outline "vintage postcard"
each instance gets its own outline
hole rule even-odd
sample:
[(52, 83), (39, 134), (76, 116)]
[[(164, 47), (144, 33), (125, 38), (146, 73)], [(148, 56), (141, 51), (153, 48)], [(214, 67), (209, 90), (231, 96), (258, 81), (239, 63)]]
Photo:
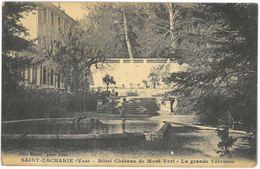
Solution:
[(2, 165), (35, 166), (83, 166), (174, 167), (252, 167), (256, 166), (257, 86), (257, 38), (258, 4), (250, 3), (184, 3), (172, 2), (158, 3), (112, 2), (108, 3), (96, 2), (23, 2), (2, 2), (2, 104), (1, 159)]

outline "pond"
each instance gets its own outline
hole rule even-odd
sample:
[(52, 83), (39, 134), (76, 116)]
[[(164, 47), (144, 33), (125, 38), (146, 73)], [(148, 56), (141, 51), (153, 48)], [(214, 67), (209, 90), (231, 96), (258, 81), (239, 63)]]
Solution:
[(145, 120), (102, 120), (102, 123), (97, 125), (92, 125), (87, 123), (81, 124), (73, 124), (73, 119), (44, 119), (42, 120), (21, 121), (6, 123), (7, 122), (2, 123), (2, 133), (5, 134), (87, 134), (94, 133), (109, 134), (127, 132), (134, 132), (151, 131), (158, 128), (159, 124), (153, 121)]

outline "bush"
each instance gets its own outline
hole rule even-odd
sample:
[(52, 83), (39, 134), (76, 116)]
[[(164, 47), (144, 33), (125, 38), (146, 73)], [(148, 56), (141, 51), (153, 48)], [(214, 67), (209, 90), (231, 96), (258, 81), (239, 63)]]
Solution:
[[(83, 111), (84, 107), (84, 95), (83, 93), (81, 94), (71, 94), (67, 95), (67, 110), (71, 112), (76, 112)], [(88, 111), (96, 111), (97, 109), (97, 105), (98, 95), (94, 93), (85, 93), (85, 110)]]
[(220, 94), (212, 93), (201, 98), (201, 99), (197, 107), (198, 112), (202, 112), (200, 113), (198, 113), (200, 120), (201, 123), (215, 126), (224, 125), (228, 125), (228, 126), (232, 125), (232, 120), (231, 113), (227, 111), (231, 105), (229, 103), (229, 98), (226, 97)]
[[(18, 91), (15, 93), (11, 93), (3, 96), (2, 119), (5, 120), (31, 119), (36, 118), (59, 117), (64, 117), (65, 110), (68, 113), (75, 112), (79, 112), (83, 111), (83, 103), (84, 101), (83, 94), (64, 94), (57, 92), (49, 92), (41, 90), (27, 89)], [(97, 97), (95, 93), (86, 93), (86, 111), (95, 111), (97, 103)]]

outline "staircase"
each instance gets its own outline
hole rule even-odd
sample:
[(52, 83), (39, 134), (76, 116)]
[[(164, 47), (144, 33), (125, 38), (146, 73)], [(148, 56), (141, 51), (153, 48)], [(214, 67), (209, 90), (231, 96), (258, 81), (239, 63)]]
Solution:
[[(149, 98), (130, 97), (128, 98), (127, 99), (127, 103), (125, 103), (125, 107), (126, 115), (158, 115), (158, 111), (160, 110), (157, 99), (149, 97)], [(113, 102), (108, 105), (103, 106), (103, 107), (98, 109), (98, 112), (101, 113), (115, 114), (119, 114), (120, 112), (116, 106), (119, 101), (120, 101), (119, 99), (115, 99)]]
[(156, 115), (159, 110), (160, 109), (158, 104), (157, 103), (157, 99), (155, 98), (130, 98), (127, 102), (125, 106), (126, 112), (126, 114), (145, 114)]
[(97, 106), (97, 113), (101, 113), (112, 114), (120, 114), (120, 111), (117, 107), (117, 105), (120, 100), (119, 98), (117, 99), (113, 99), (113, 101), (111, 103), (100, 106), (102, 107)]

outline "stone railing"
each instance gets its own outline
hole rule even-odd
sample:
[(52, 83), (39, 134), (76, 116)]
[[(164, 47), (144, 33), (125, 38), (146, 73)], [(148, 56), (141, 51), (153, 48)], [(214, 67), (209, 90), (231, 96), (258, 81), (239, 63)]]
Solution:
[(135, 58), (131, 59), (125, 58), (110, 58), (106, 59), (105, 63), (116, 63), (120, 64), (129, 63), (173, 63), (170, 59), (166, 58)]

